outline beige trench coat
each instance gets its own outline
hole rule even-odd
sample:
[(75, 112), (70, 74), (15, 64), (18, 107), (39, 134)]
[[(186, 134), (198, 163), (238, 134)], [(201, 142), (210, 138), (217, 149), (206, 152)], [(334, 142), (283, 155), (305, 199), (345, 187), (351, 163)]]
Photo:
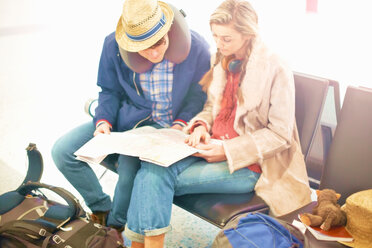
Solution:
[[(289, 67), (274, 54), (270, 52), (260, 39), (256, 39), (248, 62), (246, 66), (246, 73), (241, 83), (241, 90), (244, 101), (243, 105), (238, 102), (234, 124), (234, 129), (240, 136), (223, 142), (230, 173), (255, 163), (261, 164), (262, 173), (255, 187), (256, 193), (269, 205), (271, 213), (277, 216), (283, 215), (300, 207), (310, 202), (310, 191), (304, 159), (299, 142), (295, 119), (295, 94), (293, 74)], [(220, 104), (226, 82), (225, 72), (219, 62), (214, 69), (212, 82), (208, 90), (208, 99), (202, 111), (190, 121), (187, 130), (198, 120), (204, 121), (207, 125), (209, 130), (220, 110)]]

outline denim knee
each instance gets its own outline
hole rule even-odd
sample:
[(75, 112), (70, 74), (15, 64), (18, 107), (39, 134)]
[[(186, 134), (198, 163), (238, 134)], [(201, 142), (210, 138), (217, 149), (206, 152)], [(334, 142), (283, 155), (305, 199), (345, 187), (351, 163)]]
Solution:
[(58, 139), (54, 144), (52, 148), (51, 154), (55, 164), (56, 164), (57, 168), (61, 171), (67, 166), (75, 164), (77, 161), (75, 158), (74, 152), (77, 150), (87, 142), (93, 137), (93, 133), (95, 128), (92, 122), (88, 122), (73, 129)]
[(170, 175), (174, 176), (175, 174), (175, 172), (170, 165), (170, 167), (165, 167), (156, 165), (152, 163), (146, 162), (143, 161), (141, 164), (141, 172), (145, 174), (156, 175), (161, 176), (161, 177), (165, 175)]
[(51, 153), (53, 160), (57, 168), (61, 171), (63, 170), (66, 165), (68, 165), (69, 164), (65, 163), (66, 160), (70, 160), (70, 161), (75, 159), (73, 154), (72, 153), (74, 152), (68, 151), (70, 150), (65, 148), (69, 147), (65, 145), (63, 141), (63, 138), (65, 137), (61, 137), (55, 142), (52, 148)]
[(190, 156), (186, 158), (175, 163), (168, 167), (159, 166), (152, 163), (147, 162), (143, 161), (141, 164), (141, 168), (142, 172), (151, 174), (155, 174), (159, 175), (160, 178), (165, 176), (170, 177), (174, 180), (176, 180), (177, 176), (193, 163), (199, 160), (199, 158)]

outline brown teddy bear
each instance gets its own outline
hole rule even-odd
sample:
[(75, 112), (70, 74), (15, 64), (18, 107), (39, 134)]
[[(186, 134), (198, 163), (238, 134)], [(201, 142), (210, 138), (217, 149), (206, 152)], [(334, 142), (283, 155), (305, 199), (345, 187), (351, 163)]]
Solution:
[(308, 213), (301, 214), (300, 218), (303, 223), (309, 226), (320, 226), (320, 228), (327, 231), (333, 226), (341, 226), (346, 225), (346, 213), (342, 210), (340, 206), (337, 202), (341, 195), (337, 193), (331, 189), (325, 189), (321, 190), (316, 191), (318, 197), (317, 200), (317, 205), (312, 209), (312, 214)]

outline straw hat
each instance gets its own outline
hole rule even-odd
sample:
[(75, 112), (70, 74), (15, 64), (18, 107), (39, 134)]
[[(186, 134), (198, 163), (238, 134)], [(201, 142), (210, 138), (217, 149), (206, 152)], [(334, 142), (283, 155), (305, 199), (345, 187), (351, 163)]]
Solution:
[(372, 189), (358, 192), (353, 194), (346, 199), (346, 203), (343, 207), (346, 213), (347, 217), (347, 223), (346, 228), (355, 240), (352, 242), (339, 242), (345, 245), (352, 247), (361, 248), (372, 248)]
[(130, 52), (137, 52), (149, 48), (162, 38), (169, 30), (173, 22), (174, 14), (171, 8), (166, 3), (155, 0), (125, 0), (122, 13), (117, 25), (115, 37), (117, 42), (121, 48)]

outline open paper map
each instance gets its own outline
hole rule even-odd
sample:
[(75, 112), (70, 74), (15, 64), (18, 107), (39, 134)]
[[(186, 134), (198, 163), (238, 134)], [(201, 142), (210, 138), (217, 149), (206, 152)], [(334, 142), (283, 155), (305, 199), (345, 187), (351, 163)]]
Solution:
[(115, 153), (138, 157), (142, 160), (150, 162), (167, 167), (176, 162), (199, 151), (199, 150), (188, 145), (184, 141), (187, 135), (181, 131), (168, 128), (159, 129), (149, 126), (146, 126), (124, 132), (113, 132), (109, 135), (104, 134), (100, 134), (94, 137), (73, 154), (77, 156), (76, 158), (85, 162), (99, 164), (107, 155)]

